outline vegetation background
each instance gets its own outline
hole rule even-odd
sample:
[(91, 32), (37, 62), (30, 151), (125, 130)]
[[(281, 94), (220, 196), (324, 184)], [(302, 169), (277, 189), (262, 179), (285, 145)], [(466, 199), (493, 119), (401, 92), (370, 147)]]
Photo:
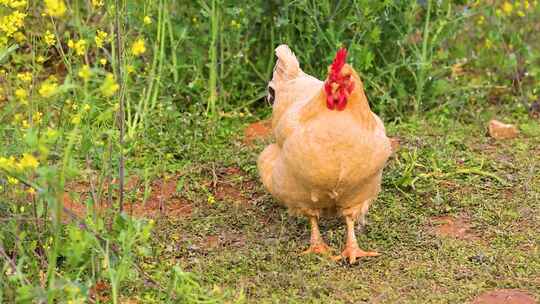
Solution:
[[(540, 173), (540, 127), (537, 119), (540, 111), (540, 7), (537, 0), (388, 1), (372, 0), (337, 1), (283, 0), (241, 2), (228, 0), (185, 1), (61, 0), (0, 0), (0, 302), (13, 303), (244, 303), (305, 302), (368, 303), (459, 303), (469, 301), (482, 291), (497, 288), (518, 288), (540, 297)], [(273, 50), (280, 43), (290, 44), (305, 71), (322, 79), (338, 47), (348, 47), (350, 62), (362, 75), (372, 109), (383, 118), (391, 135), (401, 137), (402, 146), (387, 167), (382, 195), (360, 240), (385, 252), (385, 256), (350, 267), (314, 257), (297, 257), (298, 249), (307, 243), (306, 220), (291, 218), (266, 195), (257, 180), (255, 160), (268, 138), (253, 139), (247, 124), (270, 117), (271, 108), (264, 98), (275, 60)], [(522, 135), (511, 141), (498, 142), (485, 137), (485, 123), (494, 116), (518, 125)], [(341, 245), (341, 223), (332, 219), (323, 228), (332, 244)], [(445, 219), (463, 226), (449, 235), (432, 233)], [(263, 123), (255, 125), (255, 136), (265, 130)]]

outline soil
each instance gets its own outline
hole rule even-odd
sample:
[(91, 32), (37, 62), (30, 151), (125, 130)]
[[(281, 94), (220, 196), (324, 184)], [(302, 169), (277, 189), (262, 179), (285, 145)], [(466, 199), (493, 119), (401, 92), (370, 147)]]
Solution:
[[(178, 196), (176, 192), (176, 188), (178, 177), (156, 180), (150, 184), (150, 194), (145, 204), (142, 203), (144, 194), (144, 186), (138, 177), (129, 177), (126, 183), (126, 198), (130, 192), (135, 192), (135, 198), (137, 202), (130, 201), (126, 201), (124, 208), (127, 213), (137, 217), (156, 217), (162, 215), (174, 217), (190, 216), (192, 212), (192, 206), (190, 202), (183, 198)], [(91, 189), (89, 183), (81, 182), (67, 184), (64, 196), (64, 207), (80, 217), (84, 217), (86, 213), (87, 209), (85, 202), (89, 196)], [(110, 207), (107, 202), (106, 194), (104, 194), (102, 200), (96, 207), (96, 212), (100, 214)], [(107, 186), (104, 186), (103, 192), (106, 192)], [(68, 192), (74, 193), (74, 196), (70, 196)], [(116, 197), (115, 193), (112, 197)], [(113, 183), (117, 182), (113, 180)]]
[(456, 217), (449, 216), (435, 217), (431, 219), (432, 229), (434, 234), (440, 237), (449, 237), (458, 239), (463, 240), (475, 240), (478, 238), (472, 229), (472, 226), (468, 217), (464, 215), (460, 215)]
[(251, 144), (258, 140), (263, 140), (269, 138), (272, 133), (271, 124), (271, 120), (263, 120), (250, 124), (244, 131), (244, 137), (243, 141), (247, 144)]
[(470, 304), (537, 304), (538, 302), (529, 294), (525, 292), (519, 290), (509, 289), (499, 289), (484, 293), (475, 298)]

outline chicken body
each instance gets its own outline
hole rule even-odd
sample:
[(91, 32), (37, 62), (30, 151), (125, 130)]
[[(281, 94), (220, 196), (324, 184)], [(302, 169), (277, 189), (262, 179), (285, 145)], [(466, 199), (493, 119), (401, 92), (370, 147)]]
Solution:
[(324, 82), (302, 72), (294, 54), (284, 44), (276, 49), (278, 60), (270, 86), (274, 94), (272, 126), (276, 142), (265, 149), (261, 154), (258, 161), (258, 168), (265, 188), (280, 202), (289, 208), (292, 212), (309, 217), (312, 227), (311, 247), (307, 252), (326, 252), (330, 249), (323, 242), (318, 229), (317, 221), (321, 215), (336, 214), (344, 216), (347, 222), (347, 245), (342, 255), (354, 262), (357, 257), (377, 255), (375, 252), (364, 252), (358, 248), (354, 234), (354, 221), (365, 216), (371, 203), (375, 200), (380, 190), (382, 172), (384, 165), (391, 153), (391, 147), (381, 120), (371, 111), (363, 90), (363, 85), (355, 71), (348, 65), (343, 66), (341, 73), (350, 75), (355, 87), (347, 98), (347, 105), (342, 111), (330, 110), (326, 104), (327, 94), (324, 89)]

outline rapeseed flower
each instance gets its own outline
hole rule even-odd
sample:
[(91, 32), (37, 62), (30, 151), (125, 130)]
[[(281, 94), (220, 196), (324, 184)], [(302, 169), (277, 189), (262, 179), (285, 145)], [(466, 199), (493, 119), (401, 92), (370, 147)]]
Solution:
[(85, 82), (89, 80), (92, 74), (92, 72), (89, 66), (87, 65), (83, 65), (83, 67), (79, 70), (78, 75), (78, 76), (82, 78)]
[(55, 81), (47, 80), (41, 86), (38, 92), (43, 97), (48, 98), (56, 94), (58, 90), (58, 85)]
[(65, 13), (67, 9), (65, 4), (63, 0), (44, 0), (45, 6), (45, 13), (50, 16), (55, 17), (62, 17)]
[(144, 53), (145, 53), (146, 49), (144, 40), (141, 38), (139, 38), (132, 44), (131, 51), (133, 55), (138, 56)]
[(100, 88), (101, 93), (106, 97), (110, 97), (114, 95), (119, 88), (119, 86), (116, 81), (115, 82), (114, 76), (112, 73), (108, 73), (103, 83)]
[(98, 48), (102, 48), (104, 44), (104, 42), (106, 42), (108, 37), (108, 33), (100, 30), (97, 30), (97, 33), (95, 37), (95, 42)]
[(47, 30), (44, 35), (43, 38), (45, 43), (49, 46), (55, 45), (56, 41), (55, 35), (48, 30)]

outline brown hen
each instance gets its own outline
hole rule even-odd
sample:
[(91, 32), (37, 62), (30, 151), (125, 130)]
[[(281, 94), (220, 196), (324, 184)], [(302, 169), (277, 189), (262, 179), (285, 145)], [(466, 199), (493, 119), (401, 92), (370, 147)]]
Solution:
[(300, 68), (298, 61), (287, 45), (281, 45), (276, 49), (277, 61), (272, 80), (269, 84), (269, 99), (273, 100), (272, 127), (276, 142), (265, 148), (258, 160), (258, 167), (263, 184), (274, 198), (286, 206), (294, 213), (307, 216), (311, 224), (311, 245), (305, 253), (328, 253), (330, 250), (321, 237), (317, 222), (321, 216), (336, 214), (345, 217), (347, 226), (346, 247), (338, 258), (348, 258), (352, 264), (358, 257), (379, 255), (375, 252), (367, 252), (360, 249), (355, 236), (355, 221), (359, 219), (363, 221), (371, 203), (376, 199), (381, 187), (381, 179), (383, 168), (391, 153), (391, 146), (382, 121), (371, 111), (363, 89), (363, 83), (353, 68), (346, 63), (346, 50), (340, 50), (329, 69), (327, 78), (324, 82), (304, 73)]

